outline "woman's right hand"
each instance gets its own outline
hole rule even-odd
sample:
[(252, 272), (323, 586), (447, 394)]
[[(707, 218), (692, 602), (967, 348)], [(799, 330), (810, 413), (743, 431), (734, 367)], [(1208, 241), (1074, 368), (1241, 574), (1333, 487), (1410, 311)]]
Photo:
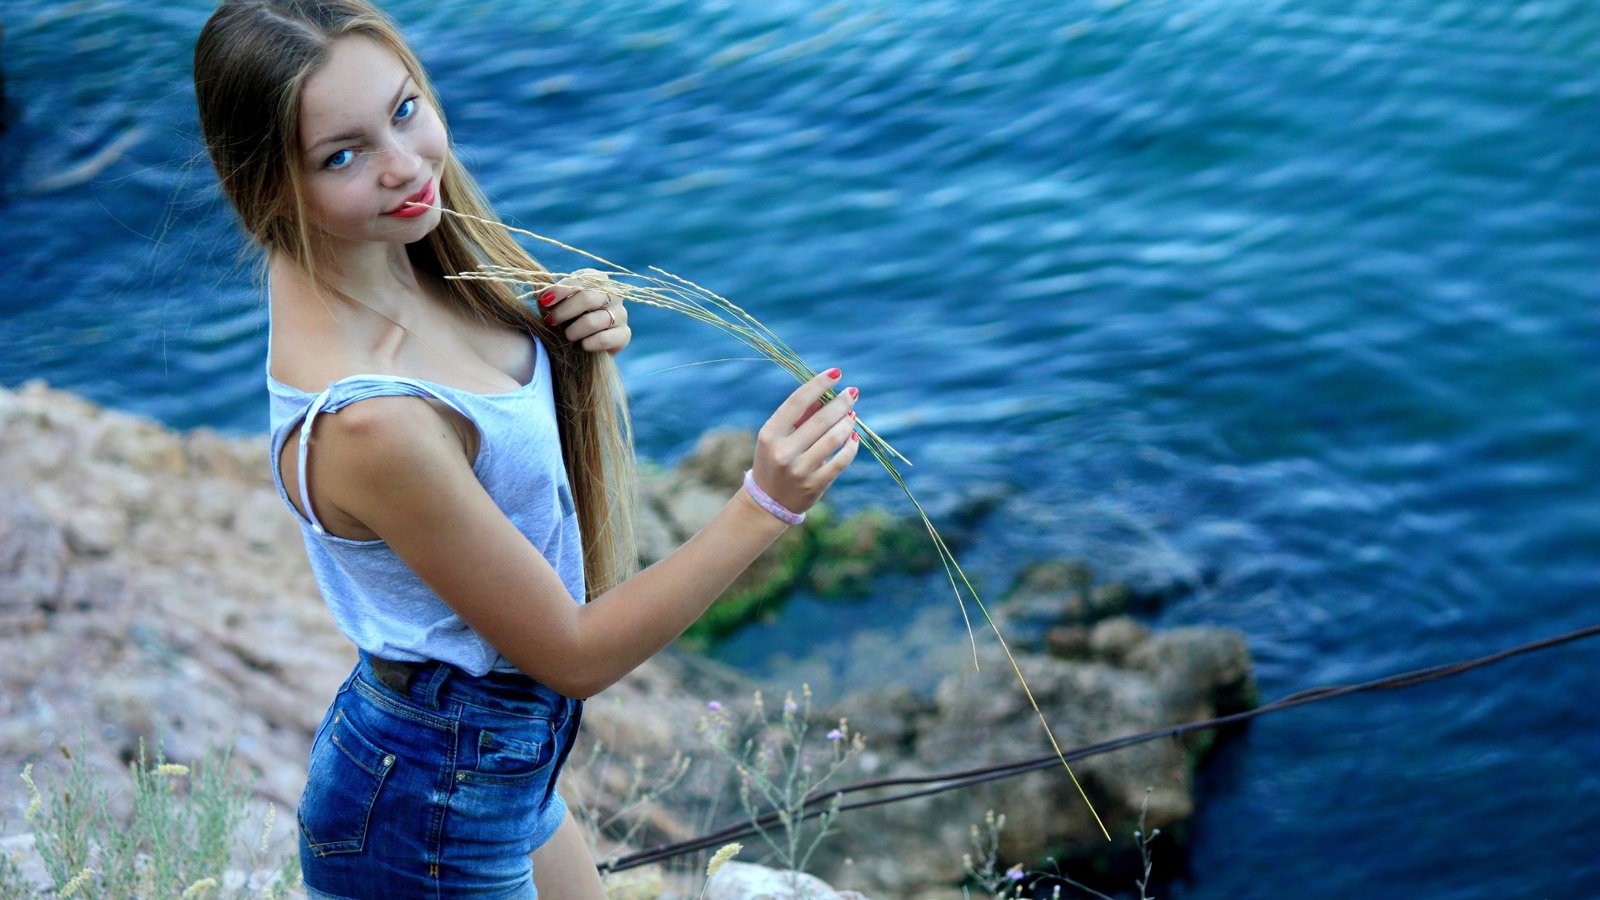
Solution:
[(859, 392), (854, 386), (843, 390), (826, 403), (821, 402), (825, 392), (839, 383), (841, 370), (834, 368), (821, 373), (795, 390), (758, 431), (753, 469), (756, 485), (791, 512), (802, 513), (810, 508), (857, 455), (860, 443), (854, 428), (856, 422), (854, 408)]

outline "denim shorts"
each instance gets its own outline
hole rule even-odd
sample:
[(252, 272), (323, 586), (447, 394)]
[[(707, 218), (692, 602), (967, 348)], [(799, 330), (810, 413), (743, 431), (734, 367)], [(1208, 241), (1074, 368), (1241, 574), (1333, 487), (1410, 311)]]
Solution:
[(426, 663), (412, 677), (405, 697), (378, 681), (364, 653), (320, 724), (313, 743), (308, 782), (299, 804), (300, 858), (306, 887), (311, 898), (487, 898), (525, 900), (536, 897), (529, 854), (550, 838), (565, 818), (566, 806), (554, 785), (578, 727), (583, 705), (521, 674), (496, 672), (478, 678), (444, 663)]

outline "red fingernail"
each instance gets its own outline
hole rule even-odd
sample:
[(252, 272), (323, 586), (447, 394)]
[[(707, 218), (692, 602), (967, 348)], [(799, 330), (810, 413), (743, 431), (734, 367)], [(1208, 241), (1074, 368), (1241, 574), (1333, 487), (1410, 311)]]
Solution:
[(856, 399), (859, 395), (859, 390), (855, 387), (849, 387), (846, 391), (852, 399)]
[(841, 375), (841, 369), (837, 368), (831, 368), (823, 373), (826, 376), (831, 379), (838, 379)]
[(554, 325), (553, 314), (548, 314), (543, 317), (544, 322), (548, 325)]
[(539, 304), (542, 306), (549, 306), (554, 300), (554, 296), (553, 291), (547, 291), (539, 296)]
[(848, 412), (848, 416), (853, 419), (856, 417), (856, 411), (852, 410)]
[(856, 432), (851, 432), (850, 437), (850, 441), (859, 441), (859, 434)]

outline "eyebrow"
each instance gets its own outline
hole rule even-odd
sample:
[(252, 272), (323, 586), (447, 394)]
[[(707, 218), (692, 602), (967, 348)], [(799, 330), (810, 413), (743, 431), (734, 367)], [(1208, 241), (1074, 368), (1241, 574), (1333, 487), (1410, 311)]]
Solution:
[[(312, 145), (305, 153), (312, 156), (318, 149), (327, 144), (344, 142), (364, 136), (364, 131), (358, 131), (342, 134), (325, 138)], [(395, 93), (388, 107), (392, 111), (398, 104), (401, 96), (412, 80), (409, 72)]]

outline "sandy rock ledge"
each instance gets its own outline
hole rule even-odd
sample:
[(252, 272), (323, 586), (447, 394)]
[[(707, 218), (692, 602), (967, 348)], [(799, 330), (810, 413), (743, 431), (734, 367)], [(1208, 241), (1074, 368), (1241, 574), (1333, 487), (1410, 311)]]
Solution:
[[(180, 763), (196, 760), (212, 746), (231, 746), (233, 763), (253, 774), (258, 804), (277, 804), (274, 853), (291, 853), (294, 806), (304, 782), (311, 735), (356, 655), (331, 622), (307, 566), (298, 527), (271, 484), (264, 437), (227, 438), (205, 428), (181, 434), (34, 382), (0, 394), (0, 775), (8, 848), (23, 842), (25, 794), (15, 776), (30, 761), (46, 783), (62, 742), (84, 752), (110, 785), (124, 784), (141, 740)], [(1142, 610), (1125, 588), (1091, 585), (1082, 570), (1056, 567), (1029, 573), (1002, 607), (1018, 629), (1039, 635), (1017, 659), (1064, 745), (1077, 745), (1246, 706), (1253, 696), (1248, 652), (1238, 635), (1210, 628), (1153, 633), (1128, 615)], [(737, 674), (693, 654), (668, 652), (655, 658), (587, 705), (583, 737), (561, 786), (570, 803), (605, 815), (622, 804), (634, 779), (633, 759), (650, 771), (681, 751), (695, 757), (690, 774), (671, 792), (633, 811), (639, 826), (628, 845), (604, 843), (597, 853), (612, 856), (738, 821), (735, 774), (712, 763), (696, 730), (710, 698), (748, 697), (755, 686)], [(1071, 784), (1058, 769), (841, 818), (837, 834), (823, 843), (811, 869), (827, 882), (880, 897), (956, 897), (969, 828), (991, 808), (1008, 814), (1003, 859), (1028, 864), (1102, 839)], [(818, 710), (817, 734), (845, 715), (869, 743), (844, 781), (968, 768), (1048, 753), (1046, 740), (1003, 658), (985, 658), (980, 672), (957, 668), (929, 697), (898, 689), (849, 696), (836, 709)], [(670, 552), (723, 504), (748, 462), (748, 438), (715, 433), (675, 471), (647, 471), (642, 528), (645, 562)], [(1151, 825), (1180, 821), (1193, 813), (1193, 758), (1205, 748), (1161, 742), (1086, 761), (1074, 768), (1103, 817), (1124, 833), (1150, 786)], [(859, 580), (874, 569), (859, 563), (875, 553), (897, 556), (893, 525), (856, 518), (846, 530), (792, 533), (846, 566), (823, 579)], [(613, 896), (696, 896), (704, 855), (675, 868), (638, 870), (613, 884)], [(732, 862), (710, 886), (713, 898), (783, 896), (754, 865)], [(769, 594), (811, 575), (781, 549), (740, 588)]]

